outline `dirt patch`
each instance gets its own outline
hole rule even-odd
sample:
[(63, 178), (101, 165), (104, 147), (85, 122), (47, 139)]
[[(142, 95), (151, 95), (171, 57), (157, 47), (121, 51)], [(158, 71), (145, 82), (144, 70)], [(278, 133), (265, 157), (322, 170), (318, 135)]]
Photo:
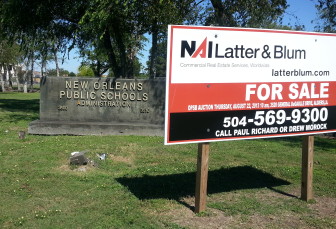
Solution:
[(92, 165), (87, 164), (89, 165), (74, 166), (66, 165), (62, 165), (56, 169), (59, 171), (64, 172), (76, 172), (80, 173), (87, 172), (94, 170), (96, 167)]
[[(243, 228), (334, 228), (336, 225), (335, 219), (336, 215), (336, 198), (324, 197), (316, 197), (315, 199), (316, 203), (311, 203), (307, 204), (307, 210), (302, 212), (289, 209), (290, 210), (282, 210), (273, 214), (262, 214), (257, 212), (253, 212), (250, 214), (237, 214), (231, 215), (224, 211), (208, 207), (205, 213), (199, 214), (195, 214), (192, 209), (194, 205), (194, 197), (190, 197), (179, 200), (186, 206), (191, 206), (190, 208), (186, 207), (176, 208), (159, 214), (162, 216), (168, 217), (172, 222), (183, 227), (190, 228), (201, 229), (205, 228), (210, 229)], [(251, 194), (261, 202), (265, 201), (269, 204), (277, 204), (281, 203), (285, 204), (298, 197), (295, 196), (300, 194), (295, 190), (290, 194), (278, 192), (271, 190), (264, 189), (257, 193)], [(218, 195), (213, 195), (207, 198), (209, 202), (224, 201), (233, 201), (239, 197), (240, 193), (232, 192)]]
[(138, 145), (134, 143), (130, 143), (123, 146), (120, 146), (115, 152), (108, 155), (108, 158), (113, 161), (118, 162), (124, 163), (130, 165), (134, 165), (134, 161)]
[(233, 224), (234, 225), (238, 226), (236, 219), (232, 216), (228, 216), (224, 214), (220, 211), (215, 209), (208, 209), (207, 214), (206, 216), (201, 216), (195, 215), (195, 214), (192, 210), (188, 209), (178, 209), (180, 210), (174, 212), (175, 216), (174, 215), (173, 222), (176, 224), (189, 228), (219, 228), (233, 228)]
[(320, 137), (330, 139), (336, 139), (336, 134), (334, 133), (330, 133), (328, 134), (324, 134), (318, 136)]
[[(316, 200), (316, 203), (312, 204), (309, 205), (310, 209), (314, 210), (320, 216), (324, 217), (326, 216), (331, 218), (336, 219), (336, 198), (324, 197), (318, 197), (314, 200)], [(336, 223), (336, 220), (335, 221)]]
[(110, 156), (109, 154), (109, 159), (113, 160), (112, 161), (125, 163), (131, 165), (133, 165), (133, 158), (131, 157), (127, 157), (115, 155), (111, 154)]
[(136, 152), (138, 148), (138, 144), (134, 143), (130, 143), (122, 146), (120, 146), (118, 151), (120, 151), (122, 153), (128, 153), (135, 154), (135, 152)]

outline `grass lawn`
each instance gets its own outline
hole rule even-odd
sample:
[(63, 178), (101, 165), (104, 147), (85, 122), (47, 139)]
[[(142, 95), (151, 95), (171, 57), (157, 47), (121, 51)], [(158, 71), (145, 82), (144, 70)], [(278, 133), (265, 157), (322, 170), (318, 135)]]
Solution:
[[(193, 212), (196, 163), (197, 155), (197, 144), (164, 146), (162, 137), (116, 136), (48, 136), (26, 135), (25, 139), (18, 139), (18, 131), (27, 131), (28, 124), (39, 117), (39, 93), (0, 93), (0, 191), (1, 195), (0, 208), (0, 228), (193, 228), (336, 228), (336, 139), (315, 137), (314, 176), (314, 187), (315, 199), (307, 203), (298, 199), (300, 195), (302, 137), (251, 140), (211, 143), (210, 151), (207, 211), (196, 215)], [(86, 155), (96, 162), (95, 166), (90, 165), (78, 167), (69, 165), (69, 155), (75, 151), (87, 151)], [(95, 154), (107, 152), (107, 159), (101, 162)]]

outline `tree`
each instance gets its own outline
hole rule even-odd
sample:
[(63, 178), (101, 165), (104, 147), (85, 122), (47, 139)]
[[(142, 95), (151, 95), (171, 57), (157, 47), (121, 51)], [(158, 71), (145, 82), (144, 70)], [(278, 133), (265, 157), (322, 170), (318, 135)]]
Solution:
[(288, 6), (286, 0), (211, 0), (211, 2), (213, 9), (208, 18), (206, 24), (211, 25), (227, 26), (232, 27), (265, 27), (273, 22), (277, 21), (279, 18), (285, 11)]
[(91, 67), (95, 76), (101, 76), (107, 70), (116, 77), (132, 77), (137, 74), (138, 61), (137, 57), (144, 44), (144, 34), (150, 34), (152, 38), (151, 56), (149, 67), (150, 76), (154, 77), (158, 70), (156, 69), (159, 58), (158, 45), (166, 40), (167, 24), (200, 24), (204, 22), (208, 25), (212, 24), (216, 25), (262, 27), (278, 20), (287, 6), (285, 0), (155, 0), (76, 0), (72, 1), (62, 0), (54, 1), (36, 0), (32, 1), (20, 0), (1, 0), (0, 5), (0, 35), (5, 37), (13, 43), (18, 42), (28, 57), (32, 52), (39, 53), (43, 66), (50, 52), (54, 54), (58, 63), (56, 52), (68, 53), (74, 46), (78, 47), (85, 60), (83, 64)]
[[(11, 72), (17, 73), (17, 66), (20, 61), (22, 54), (19, 49), (19, 46), (16, 44), (10, 44), (5, 40), (0, 40), (0, 79), (2, 92), (6, 90), (6, 83), (11, 89), (13, 85), (12, 82), (12, 76)], [(20, 86), (18, 80), (17, 79), (17, 83), (19, 90)]]
[[(155, 77), (166, 77), (166, 64), (167, 46), (167, 40), (164, 41), (157, 44), (157, 54), (158, 52), (157, 58), (154, 69), (155, 69)], [(147, 63), (148, 66), (150, 66), (152, 56), (150, 54), (149, 59), (149, 60)], [(151, 51), (150, 53), (152, 53)]]
[(137, 14), (136, 7), (139, 1), (123, 0), (125, 1), (113, 0), (97, 0), (93, 1), (90, 1), (90, 4), (80, 21), (81, 31), (81, 35), (84, 48), (88, 44), (92, 47), (94, 47), (99, 50), (99, 54), (103, 53), (107, 56), (109, 64), (116, 77), (132, 77), (132, 72), (133, 68), (128, 67), (133, 65), (134, 58), (138, 51), (142, 41), (141, 37), (144, 32), (141, 25), (136, 17)]
[(73, 72), (70, 72), (69, 75), (69, 77), (75, 77), (77, 75)]
[(69, 47), (73, 47), (76, 39), (75, 34), (78, 28), (78, 22), (86, 6), (86, 1), (75, 1), (76, 4), (72, 1), (61, 0), (57, 1), (50, 1), (38, 0), (34, 1), (14, 0), (0, 1), (0, 9), (1, 13), (0, 18), (1, 23), (0, 28), (0, 36), (4, 37), (13, 43), (19, 43), (21, 47), (25, 52), (26, 57), (30, 56), (32, 51), (41, 53), (41, 59), (44, 61), (51, 50), (54, 54), (58, 51), (66, 52)]
[(335, 33), (336, 31), (336, 4), (335, 0), (319, 0), (317, 5), (316, 6), (319, 16), (323, 23), (317, 28), (320, 30), (326, 32)]
[[(171, 16), (179, 15), (178, 19), (187, 24), (189, 20), (192, 23), (203, 23), (207, 25), (237, 26), (244, 27), (248, 26), (251, 27), (278, 28), (276, 29), (283, 28), (277, 22), (287, 7), (286, 0), (277, 0), (269, 1), (264, 0), (260, 1), (254, 0), (212, 0), (210, 1), (180, 1), (185, 3), (182, 12), (184, 13), (172, 13)], [(161, 38), (155, 43), (152, 35), (152, 46), (150, 52), (149, 60), (147, 63), (149, 67), (150, 77), (160, 77), (165, 76), (166, 60), (166, 36), (165, 38), (166, 24), (161, 28), (160, 33)], [(167, 15), (166, 20), (177, 20), (175, 19), (168, 19)], [(172, 8), (169, 12), (173, 12)]]
[(92, 77), (94, 76), (94, 72), (93, 71), (90, 67), (90, 66), (83, 65), (79, 67), (77, 76), (88, 77)]
[[(143, 34), (150, 32), (153, 36), (152, 60), (155, 61), (156, 46), (160, 33), (166, 30), (167, 23), (183, 23), (187, 14), (193, 7), (197, 1), (185, 0), (181, 1), (175, 0), (164, 1), (160, 0), (137, 1), (131, 0), (94, 0), (68, 1), (64, 0), (54, 1), (34, 0), (36, 1), (12, 0), (1, 1), (1, 21), (3, 25), (2, 33), (13, 41), (19, 41), (24, 50), (28, 51), (36, 44), (43, 44), (38, 48), (46, 55), (46, 50), (60, 50), (65, 52), (77, 45), (82, 51), (92, 46), (96, 54), (89, 58), (95, 66), (94, 69), (98, 76), (105, 70), (100, 71), (105, 64), (107, 62), (116, 77), (132, 77), (134, 74), (134, 63), (137, 62), (136, 56), (142, 47), (143, 38)], [(91, 57), (97, 58), (94, 61)]]
[[(39, 64), (41, 73), (41, 77), (44, 77), (46, 75), (47, 71), (47, 63), (55, 59), (53, 54), (47, 50), (46, 52), (41, 51), (43, 50), (38, 49), (38, 51), (36, 53), (37, 59), (39, 60)], [(57, 66), (56, 68), (57, 70), (58, 64), (55, 65)], [(58, 70), (59, 72), (59, 69)]]
[(142, 1), (142, 3), (138, 8), (140, 19), (148, 32), (152, 37), (151, 41), (152, 45), (150, 52), (149, 71), (150, 78), (154, 78), (157, 71), (155, 68), (158, 56), (158, 43), (164, 42), (166, 38), (167, 34), (167, 28), (168, 24), (181, 24), (185, 23), (190, 19), (194, 21), (199, 14), (200, 10), (198, 6), (205, 1), (201, 0), (197, 1), (185, 0), (169, 0), (165, 1), (159, 0), (150, 0), (146, 1)]
[(62, 68), (59, 68), (58, 71), (55, 67), (55, 69), (50, 69), (47, 71), (47, 75), (50, 76), (57, 76), (57, 74), (59, 74), (58, 76), (65, 76), (65, 77), (70, 75), (69, 71), (66, 70)]
[(82, 63), (80, 64), (83, 66), (89, 66), (92, 70), (94, 74), (94, 76), (99, 77), (100, 77), (109, 70), (110, 66), (106, 53), (102, 50), (96, 47), (92, 47), (88, 48), (83, 48), (80, 52), (83, 59)]

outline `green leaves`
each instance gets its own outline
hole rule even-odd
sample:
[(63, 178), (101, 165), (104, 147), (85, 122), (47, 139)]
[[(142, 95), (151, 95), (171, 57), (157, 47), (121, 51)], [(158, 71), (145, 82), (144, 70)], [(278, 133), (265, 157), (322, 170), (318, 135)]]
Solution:
[(8, 44), (8, 42), (4, 40), (0, 41), (0, 65), (4, 63), (9, 64), (15, 64), (19, 62), (19, 59), (21, 55), (19, 47), (17, 44)]
[(212, 5), (214, 9), (214, 14), (210, 16), (206, 23), (211, 24), (226, 26), (251, 27), (266, 27), (267, 25), (277, 21), (282, 15), (285, 11), (288, 6), (286, 0), (228, 0), (224, 1), (220, 0), (211, 0)]
[[(36, 0), (32, 1), (18, 0), (8, 0), (0, 2), (0, 35), (13, 43), (18, 42), (26, 54), (37, 51), (41, 53), (42, 59), (46, 59), (48, 51), (57, 49), (65, 54), (74, 47), (79, 48), (81, 54), (85, 61), (89, 61), (92, 69), (100, 69), (98, 63), (103, 64), (105, 68), (109, 68), (118, 77), (132, 77), (137, 74), (139, 61), (138, 56), (144, 46), (143, 35), (148, 34), (152, 35), (152, 48), (150, 70), (151, 74), (156, 71), (155, 66), (157, 62), (164, 62), (164, 59), (158, 60), (157, 45), (166, 40), (168, 24), (197, 24), (251, 27), (265, 27), (279, 20), (287, 6), (286, 0), (199, 0), (195, 1), (189, 0), (148, 0), (144, 1), (136, 0), (60, 0), (56, 1), (48, 0)], [(88, 55), (87, 49), (93, 51), (94, 55)], [(328, 6), (321, 3), (321, 10)], [(331, 2), (327, 0), (320, 0), (320, 2)]]
[(333, 0), (319, 0), (317, 6), (316, 4), (317, 11), (318, 9), (319, 16), (322, 21), (322, 25), (319, 26), (318, 29), (325, 32), (336, 32), (336, 2)]
[(94, 72), (93, 71), (90, 67), (90, 66), (83, 65), (79, 67), (78, 72), (78, 76), (85, 76), (92, 77), (94, 76)]

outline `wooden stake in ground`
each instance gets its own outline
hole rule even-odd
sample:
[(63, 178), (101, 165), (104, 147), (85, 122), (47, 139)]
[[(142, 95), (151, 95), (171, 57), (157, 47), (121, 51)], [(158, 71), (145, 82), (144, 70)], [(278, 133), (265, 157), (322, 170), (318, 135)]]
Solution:
[(314, 145), (314, 136), (303, 136), (302, 155), (302, 170), (301, 191), (301, 199), (307, 201), (313, 199), (313, 165)]
[(196, 179), (195, 200), (195, 213), (199, 213), (203, 211), (205, 211), (206, 207), (207, 187), (208, 175), (208, 164), (209, 154), (210, 144), (208, 143), (199, 143), (198, 146), (197, 170)]

